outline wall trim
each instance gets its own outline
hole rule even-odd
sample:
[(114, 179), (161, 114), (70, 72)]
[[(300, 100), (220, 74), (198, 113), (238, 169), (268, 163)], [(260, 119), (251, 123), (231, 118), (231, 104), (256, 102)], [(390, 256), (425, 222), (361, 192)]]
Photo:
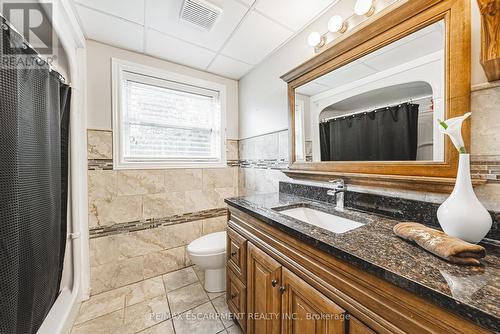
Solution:
[(170, 216), (159, 218), (152, 218), (143, 220), (133, 221), (105, 226), (96, 227), (89, 230), (89, 238), (91, 239), (113, 235), (133, 232), (165, 226), (180, 224), (195, 221), (219, 217), (227, 215), (227, 208), (218, 208), (205, 210)]

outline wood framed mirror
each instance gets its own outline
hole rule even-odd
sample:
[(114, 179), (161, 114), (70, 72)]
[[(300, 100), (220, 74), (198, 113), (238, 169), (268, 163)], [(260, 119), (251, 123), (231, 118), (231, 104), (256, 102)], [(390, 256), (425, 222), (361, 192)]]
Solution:
[[(354, 184), (448, 193), (451, 189), (457, 172), (458, 154), (451, 141), (437, 130), (437, 119), (447, 119), (462, 115), (470, 110), (470, 65), (471, 61), (470, 0), (407, 0), (400, 3), (370, 22), (359, 26), (337, 43), (333, 42), (311, 59), (280, 77), (288, 84), (290, 148), (290, 168), (285, 173), (290, 177), (326, 180), (341, 177)], [(470, 121), (465, 121), (463, 131), (466, 147), (470, 147)]]

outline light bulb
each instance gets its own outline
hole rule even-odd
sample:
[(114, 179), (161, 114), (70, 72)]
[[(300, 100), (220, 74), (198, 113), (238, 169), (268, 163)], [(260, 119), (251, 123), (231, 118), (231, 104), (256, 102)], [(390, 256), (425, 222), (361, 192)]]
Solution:
[(308, 37), (308, 43), (310, 46), (315, 47), (319, 46), (322, 42), (322, 38), (319, 32), (311, 32)]
[(347, 29), (347, 24), (340, 15), (335, 15), (333, 16), (332, 16), (328, 23), (328, 30), (333, 33), (337, 32), (342, 33), (346, 31)]
[(361, 16), (363, 15), (367, 16), (371, 16), (374, 13), (375, 9), (373, 5), (373, 0), (357, 0), (355, 4), (354, 11), (357, 15)]

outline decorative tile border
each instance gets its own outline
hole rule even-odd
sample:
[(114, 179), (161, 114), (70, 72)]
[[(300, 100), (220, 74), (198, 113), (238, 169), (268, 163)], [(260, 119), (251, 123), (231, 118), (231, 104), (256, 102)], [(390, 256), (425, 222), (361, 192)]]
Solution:
[[(483, 179), (490, 183), (500, 183), (500, 156), (471, 156), (471, 174), (473, 179)], [(258, 159), (256, 160), (227, 160), (227, 167), (253, 168), (262, 169), (273, 169), (280, 170), (287, 169), (289, 165), (288, 159)], [(113, 170), (113, 159), (88, 159), (88, 170)]]
[(239, 167), (240, 162), (237, 160), (227, 160), (227, 166), (230, 167)]
[(481, 179), (487, 180), (488, 183), (500, 183), (500, 156), (472, 156), (471, 168), (471, 172), (472, 178)]
[(88, 162), (88, 170), (113, 170), (113, 160), (111, 159), (89, 159)]
[[(227, 167), (255, 168), (268, 169), (284, 169), (288, 168), (288, 161), (283, 159), (270, 159), (266, 160), (227, 160)], [(113, 170), (113, 159), (88, 159), (88, 170)]]
[[(500, 183), (500, 156), (471, 156), (471, 177), (475, 179), (485, 179), (489, 183)], [(282, 170), (288, 168), (289, 164), (288, 159), (261, 159), (257, 160), (240, 160), (237, 167), (244, 168), (273, 169)]]
[[(479, 179), (483, 179), (493, 183), (500, 183), (500, 159), (492, 161), (490, 157), (472, 156), (471, 169), (472, 178)], [(288, 160), (284, 159), (261, 159), (257, 160), (228, 160), (227, 163), (228, 167), (252, 168), (265, 169), (276, 169), (278, 170), (287, 169), (289, 165)], [(88, 170), (113, 170), (113, 163), (112, 159), (88, 159)]]
[(162, 226), (172, 225), (177, 224), (223, 216), (227, 215), (227, 208), (215, 208), (217, 209), (212, 209), (171, 216), (160, 218), (153, 218), (140, 221), (134, 221), (95, 228), (89, 229), (89, 237), (90, 239), (108, 236), (111, 235), (120, 234), (138, 231), (155, 228)]
[(284, 159), (260, 159), (256, 160), (240, 160), (239, 163), (239, 167), (242, 168), (249, 168), (270, 169), (277, 169), (279, 170), (288, 168), (288, 160)]
[[(88, 162), (88, 170), (113, 170), (113, 160), (111, 159), (89, 159)], [(230, 167), (236, 167), (240, 166), (240, 162), (237, 160), (228, 160), (227, 162), (227, 166)]]

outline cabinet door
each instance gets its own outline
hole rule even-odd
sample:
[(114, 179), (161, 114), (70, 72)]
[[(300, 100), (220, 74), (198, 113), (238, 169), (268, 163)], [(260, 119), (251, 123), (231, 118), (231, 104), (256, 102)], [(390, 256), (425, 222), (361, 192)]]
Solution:
[(268, 255), (249, 242), (248, 241), (247, 256), (247, 334), (276, 334), (280, 333), (281, 313), (281, 295), (280, 291), (281, 281), (281, 272), (282, 268), (280, 264)]
[(282, 277), (284, 292), (282, 299), (282, 310), (283, 316), (282, 325), (284, 334), (337, 334), (344, 333), (345, 329), (345, 311), (339, 306), (294, 274), (285, 268), (283, 268)]
[(375, 332), (373, 331), (361, 322), (355, 318), (351, 316), (349, 318), (349, 334), (375, 334)]

